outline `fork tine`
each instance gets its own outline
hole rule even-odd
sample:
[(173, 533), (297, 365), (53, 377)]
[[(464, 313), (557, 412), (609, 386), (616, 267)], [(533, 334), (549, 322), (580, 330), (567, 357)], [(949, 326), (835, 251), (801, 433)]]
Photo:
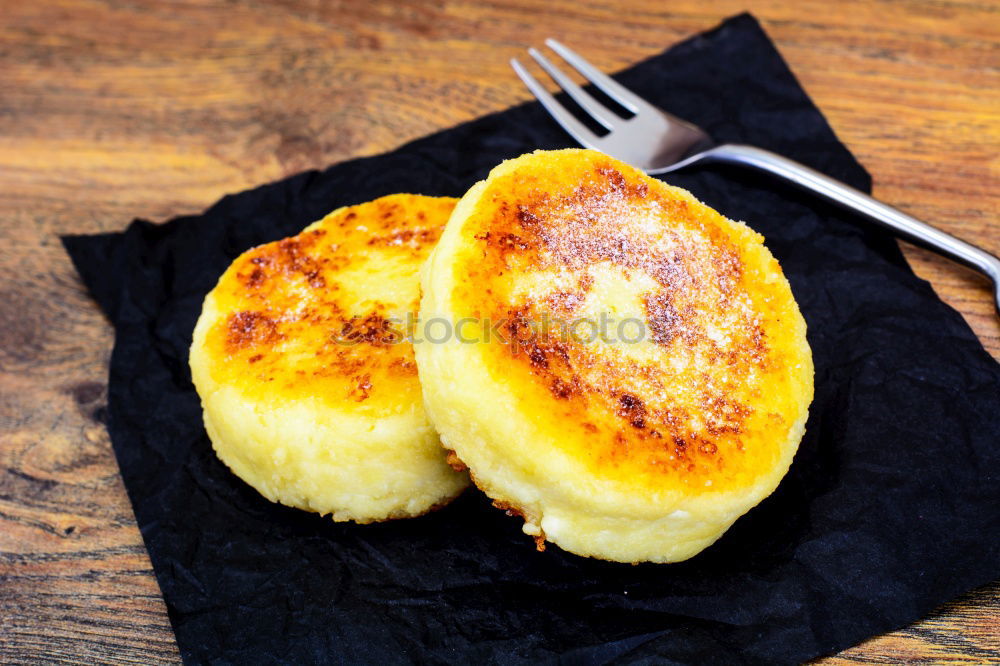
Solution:
[(531, 56), (566, 93), (582, 108), (609, 131), (614, 129), (613, 119), (616, 115), (585, 91), (560, 69), (554, 65), (541, 53), (532, 47), (527, 50)]
[(554, 98), (543, 85), (538, 82), (520, 63), (517, 59), (512, 58), (510, 64), (524, 84), (528, 87), (531, 92), (559, 124), (584, 147), (597, 149), (597, 142), (600, 138), (578, 120), (558, 102)]
[(640, 97), (600, 71), (575, 52), (556, 40), (550, 38), (545, 40), (546, 45), (558, 54), (594, 85), (611, 98), (633, 113), (639, 113), (640, 109), (647, 110), (652, 109), (651, 105)]

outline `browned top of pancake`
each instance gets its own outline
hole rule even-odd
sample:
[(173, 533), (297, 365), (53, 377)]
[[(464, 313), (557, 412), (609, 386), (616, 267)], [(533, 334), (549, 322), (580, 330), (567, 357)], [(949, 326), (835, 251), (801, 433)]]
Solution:
[(213, 361), (211, 371), (217, 383), (236, 384), (252, 395), (325, 400), (357, 411), (392, 411), (419, 403), (420, 394), (411, 344), (404, 342), (407, 315), (415, 316), (419, 303), (419, 269), (439, 236), (457, 200), (400, 193), (336, 211), (297, 236), (253, 248), (236, 259), (214, 290), (215, 319), (205, 338)]
[(561, 151), (521, 158), (515, 167), (491, 178), (463, 229), (464, 245), (454, 269), (457, 288), (451, 301), (458, 315), (482, 318), (494, 332), (486, 354), (493, 376), (520, 396), (523, 409), (552, 433), (550, 443), (585, 461), (598, 476), (691, 487), (751, 483), (758, 470), (771, 466), (811, 400), (811, 358), (804, 337), (805, 327), (780, 268), (751, 229), (729, 221), (687, 194), (594, 151)]

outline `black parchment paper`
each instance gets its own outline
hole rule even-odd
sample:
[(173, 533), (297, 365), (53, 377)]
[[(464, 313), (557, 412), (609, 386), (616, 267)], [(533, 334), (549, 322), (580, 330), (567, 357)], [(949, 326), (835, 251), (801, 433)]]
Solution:
[[(785, 269), (808, 325), (816, 366), (816, 394), (805, 438), (789, 474), (775, 493), (743, 518), (713, 547), (684, 564), (628, 566), (583, 559), (552, 548), (541, 554), (510, 519), (473, 490), (444, 510), (420, 519), (368, 526), (344, 524), (269, 503), (227, 471), (212, 453), (189, 375), (187, 350), (202, 299), (232, 259), (253, 245), (290, 235), (336, 207), (399, 191), (458, 196), (499, 161), (533, 149), (571, 146), (570, 140), (532, 103), (414, 142), (385, 155), (352, 161), (224, 198), (205, 213), (159, 225), (137, 220), (124, 233), (64, 239), (78, 271), (117, 329), (109, 385), (109, 428), (115, 451), (185, 660), (192, 663), (425, 662), (795, 662), (832, 652), (916, 620), (944, 601), (1000, 575), (1000, 370), (960, 317), (910, 272), (892, 238), (813, 199), (753, 173), (715, 168), (694, 169), (668, 177), (716, 209), (759, 230)], [(620, 74), (620, 80), (655, 103), (705, 127), (718, 138), (770, 148), (866, 190), (870, 178), (835, 137), (754, 20), (745, 14)]]

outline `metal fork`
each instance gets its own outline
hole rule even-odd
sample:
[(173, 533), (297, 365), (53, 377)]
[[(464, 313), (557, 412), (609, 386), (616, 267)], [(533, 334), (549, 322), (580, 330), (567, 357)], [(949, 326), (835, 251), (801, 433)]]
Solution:
[(595, 149), (634, 165), (650, 174), (663, 174), (698, 163), (719, 163), (753, 167), (774, 175), (867, 218), (907, 240), (932, 250), (983, 273), (993, 281), (996, 309), (1000, 314), (1000, 258), (910, 216), (822, 173), (767, 150), (741, 144), (716, 144), (707, 133), (697, 126), (657, 108), (601, 72), (572, 50), (555, 40), (547, 39), (545, 43), (594, 86), (635, 116), (626, 119), (611, 110), (584, 90), (540, 52), (531, 47), (529, 54), (569, 97), (608, 132), (602, 137), (592, 131), (561, 104), (515, 58), (509, 62), (518, 76), (558, 123), (584, 147)]

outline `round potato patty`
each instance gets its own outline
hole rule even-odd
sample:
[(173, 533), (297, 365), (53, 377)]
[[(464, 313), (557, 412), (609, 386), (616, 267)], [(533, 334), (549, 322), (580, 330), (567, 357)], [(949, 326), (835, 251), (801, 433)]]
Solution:
[(786, 472), (802, 437), (813, 390), (813, 366), (804, 322), (780, 267), (754, 231), (715, 212), (688, 193), (597, 152), (577, 149), (533, 153), (502, 163), (462, 198), (422, 273), (421, 321), (445, 320), (459, 333), (437, 344), (417, 344), (416, 355), (427, 410), (444, 443), (471, 472), (473, 482), (505, 510), (523, 516), (525, 533), (576, 554), (624, 562), (686, 560), (714, 542), (735, 520), (772, 492)]
[(202, 401), (205, 426), (217, 455), (233, 472), (272, 501), (360, 523), (420, 515), (453, 499), (468, 485), (467, 475), (453, 470), (424, 411), (412, 346), (406, 339), (407, 318), (416, 315), (419, 298), (419, 271), (454, 207), (456, 199), (400, 194), (337, 210), (294, 237), (253, 248), (236, 259), (207, 296), (194, 333), (190, 355), (191, 375)]

